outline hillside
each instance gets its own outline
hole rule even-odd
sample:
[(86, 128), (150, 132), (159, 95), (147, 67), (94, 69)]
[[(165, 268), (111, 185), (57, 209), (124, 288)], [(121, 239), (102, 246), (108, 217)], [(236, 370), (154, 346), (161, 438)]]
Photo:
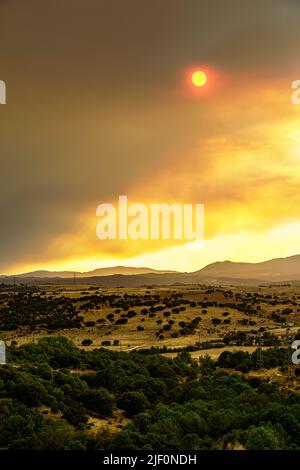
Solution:
[(257, 263), (245, 263), (226, 261), (213, 263), (194, 273), (203, 276), (226, 277), (243, 279), (244, 278), (277, 281), (300, 280), (300, 254), (285, 258), (279, 258)]
[(71, 271), (59, 271), (39, 270), (25, 273), (17, 274), (14, 276), (4, 276), (10, 278), (14, 277), (22, 279), (23, 278), (45, 278), (49, 279), (54, 278), (72, 278), (75, 276), (78, 278), (87, 278), (97, 276), (127, 275), (152, 274), (173, 273), (177, 271), (159, 270), (143, 267), (135, 267), (117, 266), (115, 267), (99, 268), (94, 270), (85, 272)]
[(121, 266), (97, 269), (89, 272), (53, 271), (48, 271), (44, 270), (25, 273), (12, 276), (0, 276), (0, 281), (5, 283), (20, 282), (24, 282), (32, 284), (53, 282), (70, 284), (84, 279), (85, 283), (95, 284), (105, 287), (135, 287), (149, 285), (198, 284), (213, 284), (217, 283), (230, 284), (255, 284), (263, 282), (272, 282), (276, 283), (285, 282), (292, 282), (296, 284), (300, 282), (300, 254), (285, 258), (279, 258), (257, 263), (232, 262), (232, 261), (217, 262), (210, 264), (203, 268), (194, 272), (188, 273), (164, 270), (159, 270), (143, 267), (127, 267)]

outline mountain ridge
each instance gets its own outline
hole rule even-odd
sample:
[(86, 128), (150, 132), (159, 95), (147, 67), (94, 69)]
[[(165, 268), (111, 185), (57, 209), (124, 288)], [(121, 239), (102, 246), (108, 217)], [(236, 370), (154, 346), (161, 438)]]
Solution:
[(221, 262), (212, 263), (199, 270), (194, 272), (193, 274), (207, 275), (218, 275), (218, 277), (234, 277), (241, 278), (245, 277), (249, 278), (266, 279), (273, 280), (271, 279), (286, 280), (288, 279), (293, 280), (300, 279), (300, 254), (287, 257), (275, 258), (257, 263), (241, 262), (233, 262), (228, 260)]
[(0, 276), (0, 280), (5, 281), (10, 281), (13, 279), (21, 282), (26, 280), (35, 282), (45, 280), (52, 280), (83, 279), (108, 285), (110, 281), (115, 285), (119, 283), (131, 285), (143, 285), (148, 282), (154, 284), (165, 285), (169, 283), (178, 283), (225, 282), (225, 280), (233, 282), (280, 282), (300, 282), (300, 254), (287, 257), (275, 258), (257, 263), (243, 262), (236, 262), (228, 260), (211, 263), (204, 267), (194, 272), (184, 272), (165, 270), (159, 270), (143, 267), (138, 268), (134, 267), (118, 266), (106, 268), (101, 268), (86, 272), (58, 271), (50, 271), (42, 270), (16, 275), (4, 276)]
[(165, 270), (160, 270), (144, 267), (113, 266), (113, 267), (98, 268), (94, 270), (85, 272), (77, 271), (59, 271), (41, 270), (37, 270), (30, 272), (23, 273), (11, 275), (1, 275), (0, 278), (4, 277), (29, 278), (71, 278), (75, 276), (79, 278), (82, 278), (98, 276), (123, 275), (130, 275), (153, 274), (164, 274), (177, 273), (177, 271)]

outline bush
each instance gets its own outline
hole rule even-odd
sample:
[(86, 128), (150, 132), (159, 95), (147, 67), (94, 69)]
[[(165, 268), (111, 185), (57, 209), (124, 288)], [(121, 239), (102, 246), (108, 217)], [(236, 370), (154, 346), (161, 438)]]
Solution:
[(135, 415), (140, 413), (145, 410), (149, 406), (149, 402), (143, 392), (139, 391), (131, 391), (129, 392), (125, 392), (121, 397), (118, 402), (118, 406), (122, 408), (126, 413), (126, 414), (130, 419)]
[(66, 420), (72, 425), (77, 426), (81, 423), (85, 423), (88, 421), (86, 408), (80, 403), (74, 400), (70, 397), (66, 397), (64, 400), (63, 405), (63, 415)]
[(262, 426), (250, 428), (247, 439), (246, 444), (246, 448), (249, 450), (274, 450), (278, 449), (279, 445), (278, 439), (275, 432), (271, 426)]
[(110, 393), (104, 388), (100, 388), (95, 390), (88, 390), (80, 394), (79, 399), (85, 407), (89, 410), (100, 414), (104, 416), (111, 416), (113, 411), (114, 400)]
[(29, 406), (36, 406), (47, 401), (48, 394), (46, 389), (41, 383), (30, 380), (31, 381), (17, 383), (12, 386), (11, 393), (12, 397), (16, 399)]

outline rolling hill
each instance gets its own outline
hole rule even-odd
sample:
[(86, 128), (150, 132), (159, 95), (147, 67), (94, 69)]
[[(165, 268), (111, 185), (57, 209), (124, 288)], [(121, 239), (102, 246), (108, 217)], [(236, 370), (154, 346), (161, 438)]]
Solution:
[(279, 258), (257, 263), (245, 263), (226, 261), (213, 263), (194, 273), (203, 276), (224, 277), (244, 279), (243, 278), (263, 280), (273, 281), (277, 282), (282, 281), (300, 280), (300, 254), (285, 258)]
[(135, 287), (149, 285), (196, 284), (200, 283), (207, 284), (223, 283), (226, 284), (255, 284), (265, 282), (272, 283), (289, 282), (300, 283), (300, 255), (295, 255), (290, 257), (274, 259), (258, 263), (249, 263), (225, 261), (212, 263), (201, 269), (194, 272), (188, 273), (173, 271), (163, 271), (147, 268), (126, 267), (121, 266), (106, 268), (102, 268), (87, 272), (75, 272), (67, 271), (61, 272), (57, 271), (55, 272), (42, 270), (11, 276), (0, 276), (0, 281), (7, 283), (15, 282), (38, 283), (55, 282), (59, 284), (74, 282), (74, 273), (78, 282), (82, 281), (100, 286), (111, 287), (121, 286), (128, 287)]
[(163, 274), (176, 273), (176, 271), (163, 270), (159, 270), (143, 267), (135, 267), (117, 266), (115, 267), (99, 268), (92, 271), (85, 272), (63, 271), (55, 271), (41, 270), (30, 272), (18, 274), (11, 276), (5, 276), (8, 277), (15, 277), (20, 279), (25, 278), (49, 278), (47, 279), (56, 278), (73, 278), (75, 274), (76, 278), (87, 278), (97, 276), (127, 275), (155, 274)]

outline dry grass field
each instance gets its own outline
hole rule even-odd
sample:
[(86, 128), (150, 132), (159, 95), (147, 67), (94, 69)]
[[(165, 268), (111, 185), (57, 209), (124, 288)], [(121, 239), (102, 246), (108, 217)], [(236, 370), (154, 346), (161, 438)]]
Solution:
[[(298, 444), (298, 439), (290, 425), (295, 408), (299, 407), (300, 369), (291, 364), (291, 343), (300, 334), (300, 293), (296, 286), (229, 286), (179, 285), (167, 287), (103, 288), (87, 285), (59, 286), (51, 284), (38, 286), (0, 286), (0, 323), (1, 337), (7, 344), (8, 365), (2, 367), (2, 381), (6, 380), (1, 397), (3, 423), (13, 414), (6, 405), (8, 400), (16, 407), (12, 410), (18, 417), (24, 410), (43, 424), (38, 445), (31, 442), (27, 445), (57, 449), (117, 448), (141, 448), (145, 443), (152, 448), (160, 448), (162, 436), (166, 436), (165, 449), (172, 443), (174, 449), (243, 449), (270, 448), (270, 435), (272, 449), (289, 448)], [(15, 440), (15, 434), (6, 438), (7, 446)], [(251, 440), (254, 432), (259, 434), (258, 444)], [(261, 442), (262, 431), (265, 441)]]
[[(2, 331), (2, 338), (9, 342), (15, 341), (19, 344), (31, 342), (48, 335), (64, 335), (73, 341), (77, 346), (89, 349), (104, 347), (118, 351), (129, 351), (154, 347), (173, 349), (202, 346), (191, 353), (194, 358), (207, 354), (216, 359), (224, 349), (233, 350), (240, 349), (251, 352), (259, 345), (266, 347), (274, 345), (284, 345), (294, 337), (300, 328), (300, 289), (294, 286), (233, 286), (227, 287), (187, 286), (127, 288), (112, 288), (100, 289), (86, 285), (60, 286), (50, 285), (40, 287), (32, 294), (33, 298), (38, 296), (46, 302), (54, 299), (62, 301), (62, 306), (66, 299), (72, 302), (81, 319), (80, 327), (49, 329), (41, 323), (32, 327), (26, 325), (11, 331)], [(286, 324), (291, 325), (287, 339)], [(171, 358), (177, 351), (168, 351)], [(242, 331), (242, 338), (234, 336)], [(124, 324), (118, 322), (121, 318), (125, 319)], [(6, 305), (7, 300), (3, 300), (2, 305)], [(12, 297), (18, 294), (8, 293)]]

